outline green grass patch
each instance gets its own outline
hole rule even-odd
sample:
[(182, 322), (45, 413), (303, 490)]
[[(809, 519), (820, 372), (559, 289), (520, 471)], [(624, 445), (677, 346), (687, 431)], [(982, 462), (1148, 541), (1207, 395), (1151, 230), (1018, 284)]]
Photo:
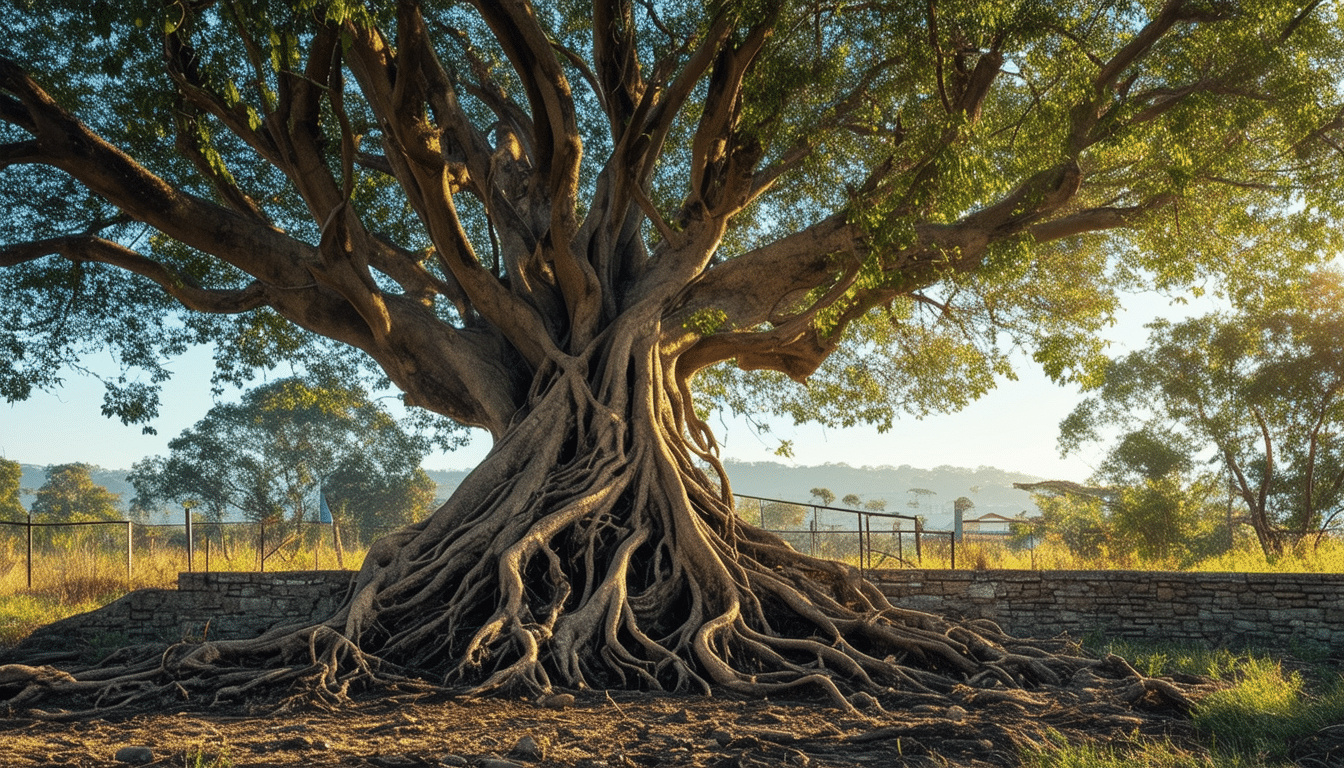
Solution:
[(1323, 658), (1296, 658), (1295, 662), (1307, 662), (1306, 673), (1285, 670), (1283, 661), (1264, 652), (1211, 649), (1196, 645), (1172, 643), (1151, 643), (1090, 638), (1083, 646), (1093, 654), (1115, 653), (1127, 659), (1139, 672), (1151, 676), (1178, 674), (1198, 675), (1225, 682), (1226, 687), (1202, 698), (1196, 705), (1192, 723), (1204, 748), (1198, 752), (1180, 749), (1168, 742), (1138, 739), (1110, 745), (1056, 743), (1022, 756), (1027, 768), (1198, 768), (1290, 768), (1289, 756), (1294, 744), (1328, 726), (1344, 723), (1344, 677), (1323, 663)]
[(1285, 673), (1280, 663), (1270, 659), (1253, 657), (1244, 660), (1237, 671), (1239, 679), (1230, 687), (1207, 696), (1197, 704), (1194, 719), (1195, 727), (1210, 739), (1214, 750), (1220, 753), (1249, 756), (1275, 763), (1287, 761), (1289, 751), (1293, 743), (1318, 731), (1325, 726), (1344, 722), (1344, 679), (1337, 675), (1314, 691), (1309, 689), (1300, 672)]
[(1099, 655), (1110, 653), (1123, 657), (1140, 672), (1148, 676), (1179, 674), (1199, 675), (1225, 681), (1234, 676), (1249, 656), (1236, 654), (1225, 648), (1210, 648), (1196, 644), (1183, 643), (1137, 642), (1117, 639), (1101, 642), (1085, 642), (1085, 648)]
[(0, 593), (0, 648), (12, 647), (39, 627), (76, 614), (94, 610), (110, 601), (104, 596), (73, 602), (46, 593), (20, 593), (4, 595)]
[(1248, 764), (1236, 758), (1190, 752), (1179, 748), (1167, 741), (1128, 741), (1118, 744), (1100, 745), (1094, 744), (1070, 745), (1061, 740), (1049, 748), (1025, 753), (1022, 762), (1024, 768), (1251, 768)]

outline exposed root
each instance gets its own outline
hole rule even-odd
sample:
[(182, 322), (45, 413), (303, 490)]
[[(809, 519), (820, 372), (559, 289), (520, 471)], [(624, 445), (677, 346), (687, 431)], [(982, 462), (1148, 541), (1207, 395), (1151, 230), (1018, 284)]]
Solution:
[(541, 696), (560, 689), (612, 688), (767, 696), (800, 691), (824, 695), (837, 707), (852, 711), (875, 696), (947, 706), (978, 701), (1030, 708), (1036, 691), (1090, 691), (1114, 704), (1189, 710), (1190, 701), (1177, 684), (1146, 678), (1118, 658), (1090, 659), (1009, 637), (990, 622), (955, 623), (929, 614), (895, 607), (851, 566), (802, 555), (779, 538), (736, 519), (727, 482), (713, 483), (702, 468), (720, 470), (709, 433), (690, 410), (685, 385), (648, 350), (627, 366), (572, 361), (541, 377), (529, 411), (437, 514), (374, 545), (345, 607), (319, 626), (281, 628), (255, 639), (175, 645), (153, 658), (142, 653), (114, 655), (98, 667), (60, 672), (48, 666), (0, 668), (0, 703), (24, 708), (50, 698), (79, 699), (97, 710), (165, 700), (210, 703), (261, 698), (326, 707), (344, 704), (355, 689), (419, 679), (479, 694)]

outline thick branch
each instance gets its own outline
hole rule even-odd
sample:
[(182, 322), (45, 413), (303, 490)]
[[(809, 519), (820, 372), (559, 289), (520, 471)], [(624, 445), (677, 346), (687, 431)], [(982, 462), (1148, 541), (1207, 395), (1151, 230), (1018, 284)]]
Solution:
[(207, 313), (234, 314), (249, 311), (267, 304), (263, 285), (257, 281), (240, 290), (214, 290), (202, 288), (193, 279), (169, 266), (148, 258), (117, 243), (93, 236), (70, 236), (8, 246), (0, 249), (0, 267), (7, 267), (55, 254), (76, 262), (98, 262), (121, 268), (152, 280), (187, 308)]
[(283, 233), (243, 215), (178, 190), (99, 137), (53, 101), (16, 63), (0, 56), (0, 87), (19, 96), (28, 110), (46, 163), (65, 171), (135, 219), (143, 221), (187, 245), (217, 255), (225, 261), (272, 284), (288, 285), (308, 283), (307, 272), (300, 267), (306, 246)]
[(39, 162), (43, 159), (40, 145), (37, 141), (29, 141), (17, 142), (0, 145), (0, 169), (12, 165)]
[(644, 91), (636, 42), (636, 29), (633, 14), (633, 4), (628, 0), (593, 0), (593, 56), (596, 63), (596, 77), (611, 125), (613, 140), (619, 140), (624, 127), (632, 117)]
[(1171, 203), (1174, 198), (1169, 195), (1160, 195), (1142, 204), (1128, 207), (1102, 207), (1083, 210), (1060, 218), (1033, 225), (1028, 230), (1036, 242), (1044, 243), (1088, 233), (1131, 226), (1138, 219), (1156, 209)]

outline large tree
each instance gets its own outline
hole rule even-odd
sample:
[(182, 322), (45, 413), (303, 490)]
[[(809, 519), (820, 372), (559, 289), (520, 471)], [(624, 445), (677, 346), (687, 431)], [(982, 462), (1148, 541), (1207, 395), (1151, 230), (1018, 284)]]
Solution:
[(47, 466), (45, 470), (45, 482), (36, 492), (31, 508), (34, 520), (44, 522), (114, 521), (124, 517), (120, 507), (120, 496), (95, 483), (91, 477), (91, 465), (80, 463)]
[(1071, 660), (1042, 661), (1010, 650), (1000, 636), (894, 608), (850, 566), (808, 558), (736, 518), (714, 439), (694, 397), (836, 423), (889, 423), (897, 411), (957, 406), (989, 387), (1023, 345), (1058, 379), (1085, 373), (1120, 286), (1149, 278), (1174, 289), (1221, 274), (1237, 293), (1271, 270), (1288, 273), (1332, 246), (1343, 117), (1337, 91), (1344, 47), (1337, 14), (1316, 2), (792, 2), (398, 2), (21, 2), (5, 7), (9, 50), (0, 61), (0, 158), (8, 211), (0, 260), (5, 323), (0, 388), (11, 399), (54, 382), (57, 365), (96, 343), (147, 374), (109, 379), (108, 411), (134, 422), (153, 415), (161, 355), (192, 341), (219, 341), (225, 380), (278, 356), (322, 354), (308, 333), (359, 350), (417, 407), (490, 432), (495, 448), (437, 513), (373, 546), (347, 606), (316, 630), (195, 650), (171, 661), (201, 680), (216, 660), (265, 659), (335, 695), (375, 657), (484, 691), (616, 686), (767, 693), (792, 688), (950, 690), (949, 680), (1054, 681)]
[(387, 411), (358, 387), (332, 380), (285, 378), (248, 390), (238, 402), (216, 405), (206, 416), (169, 443), (170, 454), (138, 461), (128, 479), (137, 490), (133, 505), (147, 510), (168, 503), (195, 502), (210, 519), (219, 520), (232, 513), (257, 521), (288, 516), (297, 527), (316, 518), (317, 492), (325, 485), (338, 512), (366, 532), (378, 527), (397, 527), (422, 517), (433, 497), (433, 484), (418, 465), (430, 448), (429, 440), (407, 432)]
[(1127, 485), (1136, 475), (1151, 482), (1193, 468), (1193, 456), (1211, 448), (1266, 556), (1277, 556), (1288, 542), (1315, 534), (1317, 539), (1344, 514), (1344, 357), (1344, 276), (1330, 268), (1312, 274), (1285, 303), (1254, 307), (1235, 314), (1212, 314), (1176, 323), (1154, 322), (1147, 347), (1109, 363), (1093, 394), (1062, 421), (1060, 444), (1067, 452), (1117, 426), (1131, 430), (1112, 451), (1098, 479)]

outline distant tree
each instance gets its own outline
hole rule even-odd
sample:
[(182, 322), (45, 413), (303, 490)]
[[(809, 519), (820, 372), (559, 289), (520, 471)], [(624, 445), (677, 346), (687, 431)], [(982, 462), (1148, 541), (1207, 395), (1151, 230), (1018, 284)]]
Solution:
[(953, 504), (954, 510), (965, 512), (975, 507), (974, 502), (969, 498), (965, 496), (961, 496), (954, 500)]
[(834, 501), (836, 496), (830, 489), (822, 487), (816, 487), (809, 490), (811, 498), (819, 500), (821, 506), (830, 506)]
[(307, 381), (291, 377), (248, 391), (239, 403), (216, 405), (202, 420), (169, 443), (170, 455), (138, 462), (129, 478), (137, 492), (134, 505), (141, 508), (196, 499), (208, 516), (216, 519), (235, 509), (251, 520), (272, 520), (287, 513), (294, 523), (311, 519), (316, 490), (323, 477), (330, 476), (332, 495), (340, 500), (339, 508), (365, 529), (417, 520), (433, 498), (433, 484), (418, 466), (429, 444), (406, 431), (380, 406), (370, 401), (363, 389), (329, 380)]
[(1147, 558), (1192, 557), (1212, 553), (1221, 511), (1215, 500), (1225, 483), (1212, 473), (1198, 471), (1199, 467), (1182, 441), (1145, 429), (1127, 434), (1111, 449), (1093, 477), (1093, 481), (1117, 489), (1117, 496), (1109, 506), (1109, 522), (1114, 531), (1114, 538)]
[(862, 503), (862, 500), (860, 496), (856, 494), (851, 493), (844, 496), (841, 501), (845, 505), (856, 509), (860, 507)]
[(1100, 497), (1080, 495), (1057, 489), (1042, 487), (1033, 492), (1033, 500), (1042, 514), (1038, 529), (1043, 540), (1060, 544), (1075, 555), (1086, 558), (1098, 558), (1110, 553), (1113, 531), (1106, 521), (1105, 501)]
[(887, 506), (887, 500), (883, 498), (874, 498), (866, 501), (863, 506), (866, 510), (874, 512), (881, 512), (885, 510)]
[(937, 494), (936, 492), (929, 489), (919, 487), (908, 489), (907, 493), (911, 495), (906, 507), (914, 509), (918, 509), (922, 508), (924, 500)]
[(387, 467), (379, 467), (365, 454), (355, 454), (346, 458), (322, 485), (334, 517), (343, 523), (351, 523), (364, 539), (380, 530), (395, 529), (420, 520), (431, 511), (438, 485), (418, 466), (409, 474), (388, 471)]
[(49, 466), (45, 471), (46, 482), (37, 490), (31, 510), (35, 519), (45, 522), (73, 522), (123, 519), (119, 508), (120, 496), (95, 483), (91, 476), (91, 466), (82, 462)]
[(0, 520), (18, 521), (26, 516), (26, 511), (20, 500), (20, 490), (22, 467), (18, 462), (0, 458)]
[(781, 502), (769, 502), (763, 506), (762, 511), (766, 528), (797, 528), (806, 520), (809, 511), (807, 507), (800, 505)]

